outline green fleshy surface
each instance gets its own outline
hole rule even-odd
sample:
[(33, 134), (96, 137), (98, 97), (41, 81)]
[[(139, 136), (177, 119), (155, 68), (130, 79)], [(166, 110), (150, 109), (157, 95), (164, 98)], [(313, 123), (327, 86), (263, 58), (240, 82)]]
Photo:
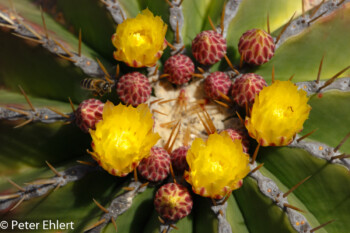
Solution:
[[(153, 209), (149, 219), (142, 232), (145, 233), (159, 233), (160, 226), (159, 217), (158, 219), (159, 214)], [(184, 218), (178, 221), (176, 224), (177, 229), (176, 232), (183, 233), (192, 233), (194, 229), (193, 228), (193, 215), (191, 212), (191, 214)]]
[(211, 209), (210, 207), (212, 202), (209, 198), (205, 198), (197, 196), (194, 199), (194, 203), (192, 212), (194, 213), (194, 232), (197, 233), (204, 233), (217, 232), (218, 226), (218, 221)]
[[(63, 14), (65, 19), (70, 25), (74, 26), (75, 32), (76, 37), (78, 37), (79, 29), (81, 29), (82, 33), (82, 41), (89, 45), (89, 47), (93, 49), (100, 54), (107, 58), (112, 62), (114, 62), (113, 54), (114, 48), (111, 41), (111, 37), (114, 32), (115, 34), (116, 26), (115, 22), (110, 14), (106, 12), (105, 5), (98, 1), (94, 0), (60, 0), (56, 2), (58, 8)], [(84, 9), (83, 13), (79, 13), (79, 9)]]
[[(287, 217), (278, 206), (277, 206), (269, 199), (261, 193), (255, 181), (251, 178), (245, 178), (243, 186), (239, 189), (233, 192), (235, 198), (242, 213), (246, 226), (251, 233), (268, 233), (275, 232), (273, 233), (282, 232), (295, 232), (290, 223)], [(246, 232), (246, 228), (245, 230), (244, 227), (242, 232)]]
[[(333, 219), (337, 220), (319, 232), (345, 233), (344, 229), (349, 229), (350, 205), (349, 196), (350, 198), (350, 178), (347, 169), (340, 165), (329, 164), (325, 161), (314, 157), (302, 150), (289, 148), (262, 148), (258, 156), (258, 161), (264, 164), (264, 168), (268, 170), (271, 174), (279, 180), (275, 182), (283, 184), (286, 188), (281, 190), (285, 192), (308, 176), (312, 176), (309, 180), (296, 189), (291, 196), (287, 197), (290, 203), (306, 211), (305, 215), (310, 222), (312, 227), (317, 227), (318, 225)], [(298, 205), (300, 202), (303, 206)]]
[(207, 18), (208, 11), (210, 6), (211, 6), (211, 1), (209, 0), (194, 0), (190, 1), (183, 1), (182, 6), (184, 18), (184, 24), (182, 30), (182, 34), (185, 46), (186, 45), (190, 45), (198, 33), (200, 33), (203, 26), (203, 19)]
[[(0, 44), (7, 44), (2, 50), (2, 55), (0, 58), (0, 64), (1, 82), (5, 85), (6, 89), (16, 92), (20, 92), (18, 85), (22, 86), (26, 93), (35, 96), (64, 101), (65, 102), (69, 96), (76, 104), (87, 98), (89, 93), (80, 87), (80, 82), (85, 76), (80, 69), (69, 62), (55, 56), (54, 56), (45, 49), (37, 45), (29, 45), (21, 39), (3, 32), (0, 32)], [(13, 56), (13, 54), (21, 54), (21, 56)]]
[[(153, 203), (153, 199), (155, 188), (148, 188), (144, 192), (140, 193), (134, 198), (132, 207), (123, 214), (117, 218), (116, 223), (118, 228), (118, 232), (142, 232), (147, 221), (149, 217), (152, 212)], [(116, 231), (111, 223), (108, 227), (106, 232), (112, 232)]]
[[(27, 93), (37, 96), (52, 99), (64, 101), (70, 96), (73, 101), (79, 103), (92, 93), (81, 89), (80, 81), (87, 76), (82, 72), (80, 68), (76, 67), (71, 63), (49, 52), (40, 45), (11, 35), (9, 32), (2, 30), (0, 33), (0, 45), (7, 45), (1, 48), (0, 67), (0, 83), (12, 91), (19, 92), (18, 85), (21, 85)], [(14, 6), (20, 17), (25, 17), (25, 22), (32, 26), (39, 34), (44, 34), (40, 11), (38, 7), (28, 0), (23, 0), (19, 1), (14, 1)], [(55, 38), (68, 49), (76, 52), (78, 48), (78, 39), (61, 25), (56, 22), (48, 15), (44, 14), (47, 27), (50, 36)], [(82, 49), (84, 55), (93, 58), (99, 57), (105, 66), (109, 67), (110, 65), (96, 53), (83, 44)], [(5, 1), (0, 3), (2, 5), (9, 6), (9, 2)], [(22, 56), (14, 56), (14, 54), (19, 54)]]
[(256, 0), (244, 0), (240, 5), (237, 14), (230, 24), (228, 28), (227, 38), (228, 52), (228, 56), (231, 60), (232, 63), (240, 64), (239, 63), (240, 56), (238, 52), (238, 45), (239, 39), (243, 33), (253, 28), (258, 28), (267, 31), (267, 13), (269, 13), (270, 23), (270, 28), (272, 32), (277, 29), (286, 23), (296, 11), (296, 15), (301, 14), (301, 1), (291, 0), (266, 0), (262, 1)]
[[(336, 147), (341, 141), (350, 131), (350, 116), (349, 118), (350, 111), (349, 107), (350, 99), (350, 93), (346, 92), (334, 91), (329, 91), (321, 95), (323, 96), (321, 97), (318, 95), (314, 95), (310, 98), (309, 103), (312, 108), (310, 113), (309, 118), (304, 124), (304, 130), (299, 134), (303, 135), (308, 133), (317, 128), (317, 131), (310, 136), (308, 138), (322, 142), (332, 147)], [(349, 154), (350, 152), (350, 140), (346, 140), (340, 149), (341, 152)]]
[[(44, 30), (42, 26), (42, 22), (41, 13), (39, 7), (32, 2), (32, 0), (12, 0), (13, 5), (20, 17), (24, 18), (26, 23), (28, 23), (36, 29), (40, 34), (44, 35)], [(78, 38), (76, 37), (61, 25), (54, 20), (50, 15), (44, 13), (45, 22), (50, 36), (50, 35), (63, 41), (66, 48), (73, 51), (77, 52), (78, 48)], [(82, 44), (82, 50), (84, 55), (91, 58), (95, 58), (98, 54), (90, 48), (83, 43)], [(11, 7), (9, 1), (1, 1), (0, 6), (4, 6), (7, 8)]]
[[(4, 90), (0, 90), (0, 106), (3, 105), (18, 107), (26, 109), (29, 109), (29, 105), (26, 101), (25, 97), (21, 94), (8, 91)], [(71, 113), (72, 109), (69, 103), (65, 102), (57, 101), (48, 99), (33, 97), (27, 93), (27, 95), (29, 99), (35, 108), (44, 107), (52, 107), (65, 113)]]
[[(51, 220), (54, 222), (58, 221), (65, 223), (73, 222), (74, 229), (68, 229), (68, 232), (83, 232), (90, 220), (99, 216), (101, 211), (95, 204), (92, 199), (94, 198), (102, 204), (112, 196), (119, 182), (113, 177), (106, 173), (94, 172), (84, 177), (83, 179), (69, 184), (52, 193), (52, 192), (45, 196), (40, 197), (24, 202), (14, 210), (10, 212), (0, 212), (1, 219), (3, 220), (10, 221), (15, 220), (19, 222), (32, 222), (41, 224), (35, 232), (49, 232), (43, 229), (43, 220)], [(53, 173), (47, 168), (36, 168), (27, 172), (23, 172), (19, 175), (11, 178), (17, 183), (22, 185), (22, 183), (32, 181), (28, 177), (35, 179), (52, 177)], [(7, 191), (14, 190), (7, 184), (0, 184), (1, 190), (7, 187)], [(9, 229), (3, 232), (14, 232)]]
[(142, 8), (143, 2), (142, 4), (143, 0), (118, 0), (118, 2), (127, 15), (127, 18), (132, 18), (136, 17), (136, 15), (140, 13), (143, 7)]
[(239, 207), (236, 199), (232, 194), (227, 201), (228, 205), (227, 204), (226, 216), (227, 220), (230, 224), (232, 229), (232, 232), (243, 233), (249, 233), (249, 230), (247, 226), (243, 215), (242, 212)]
[[(55, 163), (60, 163), (86, 154), (86, 149), (89, 148), (91, 139), (89, 135), (82, 132), (79, 128), (72, 124), (66, 125), (62, 122), (57, 122), (52, 124), (48, 124), (35, 122), (20, 128), (14, 129), (13, 127), (25, 121), (26, 120), (6, 121), (2, 120), (0, 123), (1, 132), (0, 137), (0, 175), (10, 175), (18, 173), (27, 168), (39, 168), (43, 166), (45, 160)], [(9, 106), (21, 109), (29, 109), (29, 106), (23, 96), (19, 94), (0, 90), (0, 106)], [(34, 107), (50, 107), (69, 114), (72, 111), (69, 103), (65, 103), (51, 100), (29, 97)]]
[[(321, 75), (321, 79), (328, 79), (350, 64), (350, 48), (348, 39), (350, 36), (350, 31), (343, 28), (348, 28), (350, 21), (350, 2), (340, 9), (330, 15), (318, 20), (314, 23), (306, 30), (300, 34), (288, 40), (276, 50), (275, 55), (268, 63), (257, 68), (256, 73), (261, 74), (269, 83), (271, 79), (272, 66), (275, 65), (275, 78), (281, 80), (287, 80), (291, 75), (295, 75), (292, 81), (297, 82), (312, 80), (316, 80), (321, 59), (324, 54), (325, 56)], [(342, 76), (349, 76), (350, 72), (348, 69)]]
[(44, 161), (49, 161), (53, 163), (61, 163), (70, 159), (79, 157), (85, 154), (90, 145), (90, 135), (82, 133), (80, 129), (72, 125), (63, 125), (63, 123), (58, 122), (54, 124), (33, 123), (17, 129), (13, 129), (14, 126), (24, 121), (11, 122), (3, 121), (0, 124), (2, 132), (0, 136), (0, 174), (4, 175), (15, 174), (22, 171), (23, 167), (41, 167), (45, 164)]

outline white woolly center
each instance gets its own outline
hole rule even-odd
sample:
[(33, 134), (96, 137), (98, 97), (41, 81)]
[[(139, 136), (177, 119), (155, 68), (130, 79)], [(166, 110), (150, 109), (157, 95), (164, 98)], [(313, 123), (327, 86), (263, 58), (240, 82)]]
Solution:
[[(150, 106), (155, 120), (155, 124), (154, 131), (158, 133), (161, 137), (157, 144), (159, 146), (164, 146), (167, 142), (173, 129), (179, 120), (181, 125), (180, 131), (173, 148), (174, 149), (184, 145), (187, 128), (189, 127), (190, 132), (188, 144), (190, 145), (195, 138), (200, 137), (204, 139), (208, 137), (208, 135), (200, 119), (196, 113), (196, 109), (201, 111), (197, 103), (202, 103), (206, 100), (205, 108), (218, 131), (227, 128), (241, 128), (242, 126), (237, 118), (232, 118), (234, 113), (219, 105), (208, 100), (204, 93), (203, 80), (193, 80), (191, 83), (181, 87), (174, 88), (174, 86), (166, 80), (164, 80), (153, 83), (156, 97), (151, 97), (148, 103), (150, 103), (161, 98), (164, 99)], [(177, 99), (166, 103), (161, 102), (173, 99)], [(166, 116), (156, 112), (157, 111), (167, 114)], [(204, 119), (203, 112), (199, 115)], [(173, 136), (174, 137), (176, 135), (177, 129)], [(179, 98), (181, 91), (182, 94), (179, 100)]]

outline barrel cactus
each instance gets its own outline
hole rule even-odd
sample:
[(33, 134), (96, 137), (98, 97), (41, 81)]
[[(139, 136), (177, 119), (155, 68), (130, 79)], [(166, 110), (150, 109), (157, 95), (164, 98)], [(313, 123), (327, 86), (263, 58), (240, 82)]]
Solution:
[[(350, 109), (350, 43), (350, 0), (344, 0), (106, 0), (2, 0), (0, 4), (0, 175), (0, 227), (3, 232), (36, 231), (150, 233), (180, 232), (259, 233), (303, 232), (346, 233), (350, 228), (350, 159)], [(260, 80), (243, 79), (247, 75)]]

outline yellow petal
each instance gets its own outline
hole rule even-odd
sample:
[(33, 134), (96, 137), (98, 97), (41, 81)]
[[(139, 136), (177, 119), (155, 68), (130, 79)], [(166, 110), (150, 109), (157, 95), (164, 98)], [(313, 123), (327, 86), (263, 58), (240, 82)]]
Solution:
[(121, 104), (114, 106), (111, 102), (107, 102), (104, 106), (102, 120), (96, 124), (96, 130), (90, 130), (93, 143), (93, 149), (95, 153), (94, 159), (98, 161), (100, 165), (112, 175), (120, 176), (124, 176), (131, 172), (139, 163), (144, 158), (148, 157), (150, 150), (160, 138), (158, 134), (152, 132), (153, 123), (152, 115), (147, 105), (142, 104), (135, 108), (131, 106), (125, 106)]
[(152, 12), (147, 9), (145, 9), (133, 19), (127, 19), (122, 23), (118, 25), (116, 33), (112, 37), (112, 42), (117, 50), (113, 54), (115, 59), (124, 62), (128, 65), (134, 67), (152, 66), (156, 63), (166, 46), (164, 46), (165, 37), (167, 26), (159, 16), (154, 16)]
[(193, 142), (191, 148), (188, 150), (186, 158), (190, 170), (185, 172), (186, 179), (192, 186), (194, 192), (205, 197), (220, 198), (224, 196), (229, 192), (239, 187), (236, 185), (249, 173), (250, 169), (248, 165), (249, 161), (249, 156), (243, 152), (241, 140), (235, 140), (234, 142), (226, 132), (222, 132), (221, 134), (211, 134), (205, 143), (202, 138), (196, 138)]
[(263, 146), (281, 146), (288, 145), (292, 140), (296, 133), (302, 130), (304, 122), (308, 117), (311, 107), (307, 104), (308, 100), (307, 94), (304, 90), (299, 90), (291, 81), (282, 81), (276, 80), (271, 86), (265, 87), (262, 90), (256, 98), (252, 108), (251, 117), (246, 117), (245, 124), (250, 136), (254, 138)]

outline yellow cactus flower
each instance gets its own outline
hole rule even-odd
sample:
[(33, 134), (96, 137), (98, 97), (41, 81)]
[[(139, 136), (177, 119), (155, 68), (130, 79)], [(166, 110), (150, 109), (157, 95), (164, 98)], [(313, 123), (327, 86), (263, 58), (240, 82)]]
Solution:
[(116, 32), (112, 37), (112, 43), (118, 49), (114, 53), (114, 58), (119, 61), (121, 61), (132, 67), (136, 67), (153, 66), (162, 55), (164, 50), (167, 46), (165, 36), (167, 30), (167, 26), (159, 16), (154, 16), (152, 12), (146, 9), (141, 12), (143, 13), (137, 15), (136, 18), (127, 19), (122, 23), (118, 25)]
[(249, 163), (249, 158), (248, 154), (244, 153), (241, 140), (232, 140), (226, 131), (219, 134), (215, 133), (210, 135), (207, 141), (205, 142), (200, 138), (196, 138), (193, 142), (191, 147), (187, 153), (186, 159), (189, 166), (189, 171), (185, 171), (185, 178), (192, 186), (193, 191), (201, 196), (219, 199), (223, 197), (233, 190), (238, 189), (242, 184), (242, 179), (250, 172)]
[(304, 122), (308, 118), (311, 107), (307, 104), (308, 100), (307, 93), (303, 90), (298, 90), (298, 87), (290, 81), (280, 81), (276, 80), (271, 86), (265, 87), (262, 90), (255, 98), (251, 113), (251, 117), (246, 117), (245, 124), (250, 136), (254, 138), (259, 142), (261, 146), (284, 146), (291, 143), (295, 134), (302, 130)]
[(92, 138), (92, 147), (94, 151), (91, 153), (94, 159), (107, 171), (111, 174), (117, 176), (125, 176), (133, 170), (139, 163), (142, 159), (148, 157), (151, 147), (154, 146), (160, 137), (157, 133), (153, 133), (153, 121), (151, 112), (146, 104), (141, 104), (135, 108), (131, 106), (127, 106), (120, 104), (118, 106), (114, 106), (111, 102), (107, 102), (104, 106), (102, 120), (96, 124), (96, 130), (89, 130)]

